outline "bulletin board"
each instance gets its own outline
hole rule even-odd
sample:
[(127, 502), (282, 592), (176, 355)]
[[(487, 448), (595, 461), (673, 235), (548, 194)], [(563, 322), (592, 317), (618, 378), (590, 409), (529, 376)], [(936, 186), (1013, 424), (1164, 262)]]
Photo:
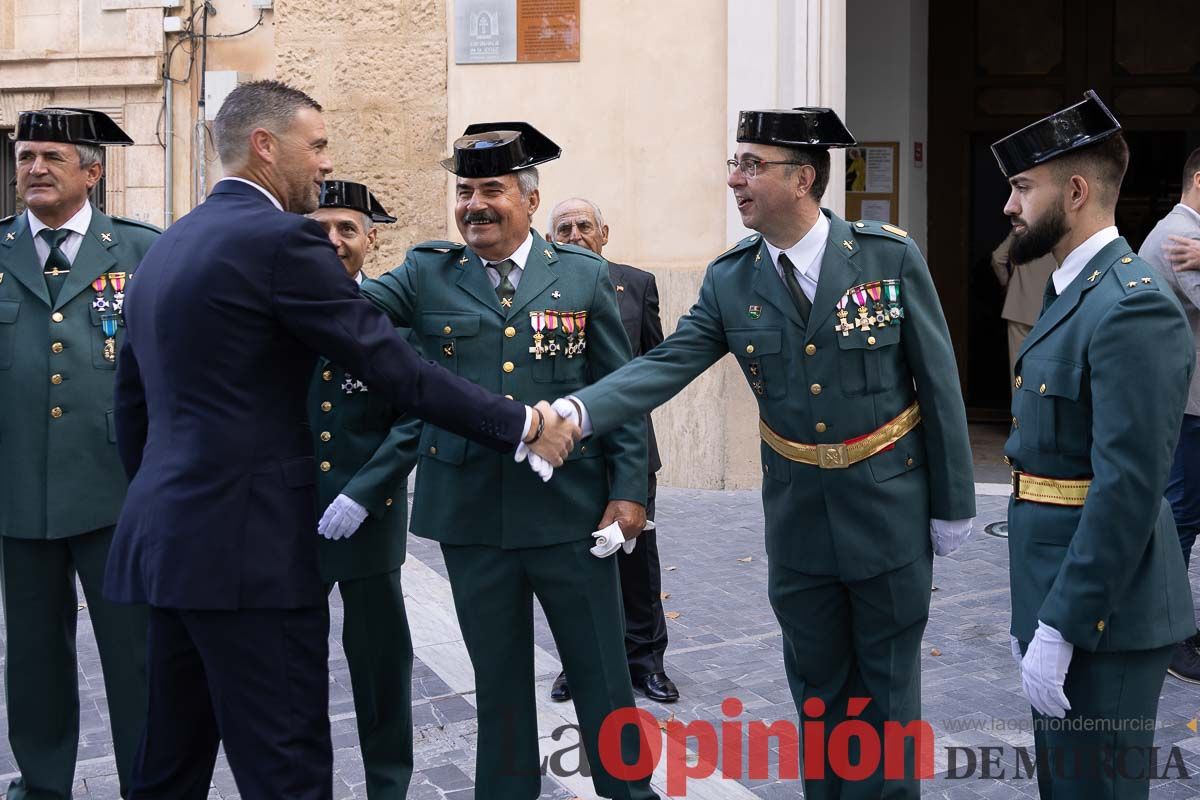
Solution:
[(845, 149), (846, 165), (846, 218), (850, 220), (869, 219), (896, 225), (899, 221), (899, 142), (863, 142)]

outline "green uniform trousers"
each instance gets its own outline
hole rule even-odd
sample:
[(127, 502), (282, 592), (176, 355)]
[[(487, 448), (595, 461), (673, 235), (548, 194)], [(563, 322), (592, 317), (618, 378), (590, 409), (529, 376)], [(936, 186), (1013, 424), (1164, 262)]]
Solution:
[[(548, 546), (518, 549), (472, 546), (441, 545), (463, 636), (474, 669), (478, 706), (478, 736), (475, 800), (534, 800), (542, 791), (534, 681), (533, 596), (538, 598), (551, 629), (567, 675), (595, 790), (600, 797), (639, 800), (657, 797), (646, 780), (619, 781), (604, 769), (599, 750), (599, 731), (610, 712), (635, 705), (623, 640), (623, 618), (616, 558), (599, 559), (590, 554), (591, 539)], [(637, 764), (644, 742), (640, 728), (627, 724), (621, 733), (621, 754), (626, 765)]]
[(413, 651), (401, 584), (400, 568), (389, 572), (336, 583), (343, 601), (344, 616), (342, 642), (348, 665), (369, 800), (405, 800), (413, 769), (413, 739), (411, 701)]
[[(1149, 797), (1150, 779), (1157, 769), (1153, 749), (1158, 702), (1173, 648), (1169, 646), (1152, 650), (1092, 653), (1075, 647), (1063, 690), (1071, 707), (1064, 719), (1049, 718), (1032, 709), (1038, 785), (1041, 800), (1132, 800)], [(1021, 643), (1023, 653), (1029, 643)]]
[(79, 703), (76, 634), (78, 612), (75, 573), (82, 583), (100, 656), (121, 793), (126, 796), (147, 709), (145, 658), (148, 608), (110, 603), (101, 594), (103, 578), (113, 527), (61, 539), (24, 539), (0, 537), (6, 634), (6, 687), (10, 745), (21, 776), (8, 787), (8, 800), (65, 800), (71, 796), (79, 738)]
[[(892, 721), (903, 725), (921, 718), (920, 667), (921, 638), (927, 622), (932, 584), (932, 554), (928, 554), (905, 566), (862, 581), (844, 582), (834, 576), (806, 575), (772, 561), (769, 565), (769, 598), (783, 632), (785, 669), (795, 704), (804, 722), (823, 722), (822, 765), (806, 764), (803, 774), (815, 775), (815, 770), (823, 769), (823, 777), (804, 780), (807, 800), (871, 798), (917, 798), (920, 792), (915, 767), (917, 743), (911, 738), (905, 739), (905, 778), (885, 780), (882, 759), (878, 769), (864, 779), (846, 780), (837, 772), (838, 765), (860, 764), (857, 738), (849, 752), (834, 752), (840, 745), (832, 735), (838, 724), (846, 719), (851, 698), (869, 698), (869, 703), (855, 718), (869, 723), (884, 743), (884, 721)], [(810, 697), (822, 701), (803, 710)]]

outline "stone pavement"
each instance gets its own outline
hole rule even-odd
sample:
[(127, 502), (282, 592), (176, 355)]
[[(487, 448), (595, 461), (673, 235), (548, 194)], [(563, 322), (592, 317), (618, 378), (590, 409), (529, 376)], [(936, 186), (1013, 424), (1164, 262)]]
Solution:
[[(669, 708), (640, 699), (638, 704), (660, 719), (727, 721), (719, 705), (726, 697), (738, 697), (746, 709), (736, 720), (796, 720), (783, 670), (780, 636), (767, 600), (762, 512), (757, 493), (659, 489), (659, 536), (666, 610), (678, 615), (668, 621), (670, 640), (665, 666), (681, 690), (682, 700)], [(1011, 747), (1032, 746), (1032, 736), (1018, 726), (1029, 717), (1008, 647), (1007, 542), (983, 532), (986, 525), (1004, 520), (1007, 500), (1003, 486), (981, 484), (976, 534), (956, 555), (937, 559), (930, 620), (924, 640), (923, 679), (925, 717), (934, 727), (937, 777), (923, 786), (927, 798), (1036, 797), (1036, 781), (1012, 778), (1018, 760)], [(409, 795), (413, 800), (470, 799), (473, 795), (474, 698), (471, 673), (458, 634), (438, 548), (427, 541), (411, 538), (405, 583), (417, 654), (414, 678), (417, 771)], [(83, 715), (75, 797), (111, 800), (117, 792), (99, 664), (85, 608), (79, 624), (80, 680)], [(1200, 688), (1168, 678), (1160, 707), (1157, 741), (1165, 765), (1169, 747), (1177, 745), (1189, 778), (1153, 781), (1151, 800), (1200, 797), (1200, 737), (1186, 727), (1200, 712)], [(335, 749), (335, 799), (365, 798), (348, 672), (340, 645), (341, 603), (335, 592), (332, 611), (330, 709)], [(545, 756), (570, 746), (571, 736), (552, 742), (551, 731), (574, 720), (570, 704), (552, 704), (544, 699), (558, 667), (552, 637), (539, 613), (536, 665)], [(777, 780), (776, 753), (771, 758), (770, 778), (733, 780), (714, 777), (689, 782), (687, 798), (741, 800), (800, 797), (799, 783)], [(946, 778), (948, 748), (970, 748), (976, 756), (987, 746), (1002, 747), (993, 774), (1004, 770), (1006, 779), (980, 778), (980, 764), (969, 778)], [(593, 797), (589, 782), (577, 775), (545, 780), (543, 798)], [(240, 796), (222, 757), (209, 799), (231, 800)], [(0, 756), (1, 790), (15, 767), (5, 741)], [(1200, 587), (1200, 568), (1193, 567), (1193, 587)], [(665, 777), (661, 767), (654, 780), (661, 789)], [(960, 773), (966, 752), (958, 749)]]

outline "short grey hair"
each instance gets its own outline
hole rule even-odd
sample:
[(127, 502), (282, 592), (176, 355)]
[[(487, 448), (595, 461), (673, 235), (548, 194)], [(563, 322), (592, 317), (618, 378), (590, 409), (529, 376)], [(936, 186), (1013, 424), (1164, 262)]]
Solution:
[(364, 232), (368, 232), (376, 227), (376, 223), (370, 215), (366, 213), (361, 213), (363, 224), (363, 228)]
[(603, 228), (606, 224), (602, 213), (598, 205), (588, 199), (580, 197), (574, 197), (561, 201), (553, 207), (549, 220), (549, 231), (553, 232), (556, 221), (560, 214), (562, 208), (567, 205), (573, 203), (581, 203), (587, 205), (592, 212), (596, 224), (598, 228)]
[(216, 115), (213, 131), (219, 156), (223, 167), (233, 169), (243, 166), (249, 154), (249, 136), (254, 129), (262, 128), (279, 135), (290, 127), (298, 111), (305, 108), (323, 111), (322, 106), (308, 94), (285, 83), (274, 80), (260, 80), (240, 85), (229, 94)]
[(519, 189), (522, 198), (527, 198), (534, 190), (538, 189), (539, 181), (539, 174), (536, 167), (527, 167), (516, 171)]

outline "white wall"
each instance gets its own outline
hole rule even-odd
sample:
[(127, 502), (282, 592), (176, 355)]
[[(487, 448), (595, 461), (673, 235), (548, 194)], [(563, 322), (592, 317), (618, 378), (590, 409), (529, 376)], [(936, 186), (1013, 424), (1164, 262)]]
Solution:
[(938, 155), (928, 153), (927, 131), (928, 47), (928, 0), (847, 0), (846, 38), (847, 44), (846, 85), (847, 125), (859, 141), (899, 141), (900, 148), (899, 226), (906, 229), (924, 252), (927, 240), (927, 166), (915, 169), (913, 160), (914, 142), (922, 142), (925, 147), (925, 160)]

